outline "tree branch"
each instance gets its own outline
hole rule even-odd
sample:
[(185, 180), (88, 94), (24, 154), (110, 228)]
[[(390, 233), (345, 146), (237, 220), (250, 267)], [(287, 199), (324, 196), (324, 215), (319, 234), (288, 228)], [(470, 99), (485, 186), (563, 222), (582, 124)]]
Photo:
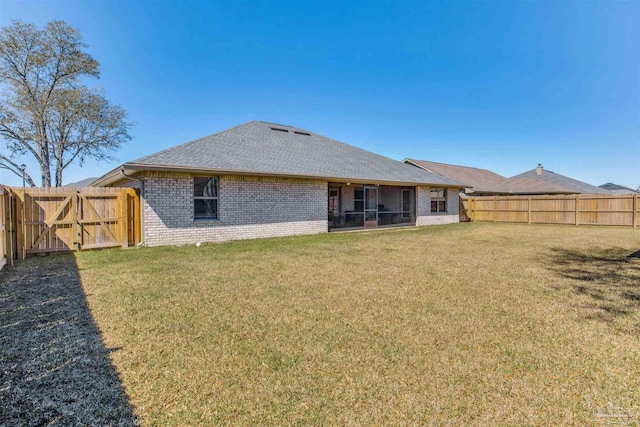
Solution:
[(27, 172), (22, 170), (22, 168), (9, 158), (5, 156), (0, 154), (0, 168), (9, 170), (18, 176), (22, 178), (23, 176), (27, 184), (32, 187), (35, 187), (35, 183), (31, 177)]
[[(8, 90), (0, 94), (0, 136), (6, 140), (11, 156), (5, 159), (13, 158), (19, 154), (29, 154), (38, 161), (44, 186), (51, 185), (51, 171), (55, 160), (56, 180), (60, 184), (62, 170), (72, 162), (88, 157), (105, 158), (108, 152), (130, 138), (126, 131), (131, 126), (124, 121), (127, 114), (114, 108), (99, 94), (88, 89), (80, 79), (88, 77), (99, 77), (98, 62), (85, 51), (86, 46), (77, 30), (61, 21), (50, 22), (43, 29), (17, 21), (0, 30), (0, 83)], [(2, 164), (0, 158), (0, 166), (22, 174), (9, 163)], [(120, 132), (111, 132), (114, 128)]]

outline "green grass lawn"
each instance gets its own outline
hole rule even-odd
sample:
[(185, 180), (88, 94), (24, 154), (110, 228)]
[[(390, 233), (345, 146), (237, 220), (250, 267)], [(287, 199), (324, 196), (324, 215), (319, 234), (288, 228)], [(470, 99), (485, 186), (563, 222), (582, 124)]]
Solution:
[(406, 425), (425, 424), (477, 425), (638, 423), (640, 418), (640, 259), (626, 257), (640, 248), (640, 230), (623, 228), (466, 224), (358, 233), (345, 233), (236, 242), (215, 245), (79, 252), (76, 256), (89, 307), (108, 347), (115, 349), (110, 355), (140, 420), (149, 425), (270, 424)]

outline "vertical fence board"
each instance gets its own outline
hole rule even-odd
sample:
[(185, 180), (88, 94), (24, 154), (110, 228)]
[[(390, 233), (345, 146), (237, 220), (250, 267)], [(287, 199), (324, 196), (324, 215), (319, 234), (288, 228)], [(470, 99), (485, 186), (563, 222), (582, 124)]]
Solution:
[(16, 193), (15, 203), (15, 208), (16, 212), (15, 216), (16, 220), (17, 249), (18, 254), (18, 259), (24, 259), (26, 256), (25, 246), (26, 247), (25, 241), (27, 237), (26, 234), (26, 227), (24, 223), (24, 204), (25, 194), (24, 190)]
[(0, 186), (0, 270), (7, 262), (7, 229), (6, 222), (6, 197), (7, 195), (3, 186)]

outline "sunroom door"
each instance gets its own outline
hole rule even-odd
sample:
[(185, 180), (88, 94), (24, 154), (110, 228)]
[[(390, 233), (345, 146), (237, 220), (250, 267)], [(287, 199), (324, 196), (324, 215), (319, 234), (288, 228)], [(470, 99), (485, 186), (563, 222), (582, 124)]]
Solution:
[(364, 189), (365, 204), (364, 217), (364, 228), (377, 228), (378, 222), (378, 188), (373, 186), (365, 186)]

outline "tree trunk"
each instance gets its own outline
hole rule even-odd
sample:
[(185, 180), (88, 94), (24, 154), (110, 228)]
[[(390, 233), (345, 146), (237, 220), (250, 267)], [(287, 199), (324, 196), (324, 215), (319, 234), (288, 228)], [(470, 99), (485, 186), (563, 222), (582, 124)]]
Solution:
[(42, 186), (45, 187), (51, 187), (51, 175), (49, 170), (44, 164), (40, 164), (41, 170)]
[(44, 157), (40, 164), (41, 173), (42, 181), (42, 186), (45, 187), (51, 187), (51, 174), (49, 166), (49, 157), (47, 153), (46, 158), (46, 160)]
[(55, 182), (55, 186), (58, 187), (62, 186), (62, 168), (60, 163), (59, 162), (56, 166)]
[(51, 170), (50, 155), (48, 149), (48, 143), (45, 143), (40, 150), (40, 158), (39, 160), (42, 178), (42, 187), (51, 187)]

